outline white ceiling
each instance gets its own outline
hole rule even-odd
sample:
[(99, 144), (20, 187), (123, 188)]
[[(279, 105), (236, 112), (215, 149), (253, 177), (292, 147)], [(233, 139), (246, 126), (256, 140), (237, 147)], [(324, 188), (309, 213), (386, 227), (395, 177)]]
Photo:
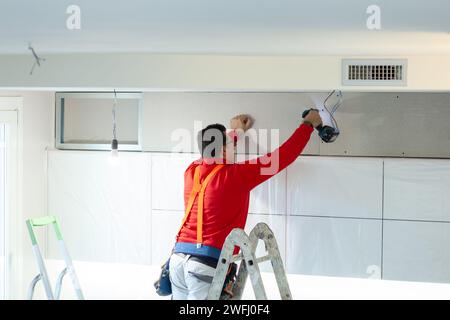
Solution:
[[(308, 54), (400, 55), (427, 54), (450, 54), (450, 0), (318, 0), (314, 1), (284, 0), (131, 0), (124, 1), (95, 0), (0, 0), (0, 53), (26, 53), (29, 41), (41, 53), (98, 52), (206, 53), (211, 54), (281, 54), (285, 55)], [(366, 9), (371, 3), (381, 6), (382, 31), (371, 31), (366, 28)], [(69, 31), (66, 27), (66, 7), (74, 3), (81, 7), (81, 30)]]

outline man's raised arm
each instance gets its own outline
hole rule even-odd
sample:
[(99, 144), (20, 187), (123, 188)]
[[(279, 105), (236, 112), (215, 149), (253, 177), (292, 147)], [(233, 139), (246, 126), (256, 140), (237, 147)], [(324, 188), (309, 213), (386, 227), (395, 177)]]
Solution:
[[(243, 162), (237, 163), (237, 169), (242, 177), (243, 181), (247, 188), (252, 189), (284, 169), (290, 164), (299, 156), (307, 144), (314, 129), (316, 127), (322, 123), (319, 113), (315, 110), (311, 110), (302, 123), (286, 141), (278, 148), (272, 152), (257, 158), (257, 159), (248, 160)], [(235, 122), (232, 126), (233, 129), (241, 129), (246, 131), (249, 128), (243, 123)], [(233, 125), (238, 126), (233, 128)]]

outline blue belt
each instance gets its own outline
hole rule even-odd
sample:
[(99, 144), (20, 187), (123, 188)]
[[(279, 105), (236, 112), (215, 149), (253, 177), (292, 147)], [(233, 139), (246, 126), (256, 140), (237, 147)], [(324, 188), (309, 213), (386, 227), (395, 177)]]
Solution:
[(221, 250), (210, 246), (207, 246), (203, 245), (197, 248), (197, 244), (191, 243), (182, 242), (178, 242), (175, 244), (174, 251), (176, 253), (182, 253), (199, 256), (205, 256), (213, 258), (218, 260), (220, 256), (221, 252)]

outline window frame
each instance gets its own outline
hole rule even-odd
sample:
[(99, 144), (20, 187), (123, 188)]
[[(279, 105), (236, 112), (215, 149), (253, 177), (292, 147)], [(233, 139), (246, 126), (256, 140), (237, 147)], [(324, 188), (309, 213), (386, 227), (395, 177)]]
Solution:
[[(114, 92), (55, 92), (55, 99), (55, 146), (57, 149), (76, 150), (111, 150), (111, 143), (70, 143), (64, 142), (64, 98), (82, 98), (84, 97), (93, 99), (110, 98), (112, 102), (114, 98)], [(138, 106), (138, 124), (137, 122), (138, 129), (137, 144), (121, 144), (119, 139), (118, 151), (142, 151), (142, 123), (143, 101), (143, 92), (116, 92), (116, 97), (119, 102), (122, 99), (135, 99), (139, 101)]]

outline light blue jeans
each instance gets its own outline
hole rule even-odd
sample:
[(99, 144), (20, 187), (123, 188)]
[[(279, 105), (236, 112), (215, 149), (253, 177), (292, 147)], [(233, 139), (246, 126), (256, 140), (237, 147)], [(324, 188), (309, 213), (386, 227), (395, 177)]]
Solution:
[(170, 260), (169, 271), (172, 288), (172, 299), (177, 300), (205, 300), (207, 297), (216, 269), (196, 261), (189, 260), (190, 255), (186, 255), (183, 257), (177, 254), (172, 254)]

